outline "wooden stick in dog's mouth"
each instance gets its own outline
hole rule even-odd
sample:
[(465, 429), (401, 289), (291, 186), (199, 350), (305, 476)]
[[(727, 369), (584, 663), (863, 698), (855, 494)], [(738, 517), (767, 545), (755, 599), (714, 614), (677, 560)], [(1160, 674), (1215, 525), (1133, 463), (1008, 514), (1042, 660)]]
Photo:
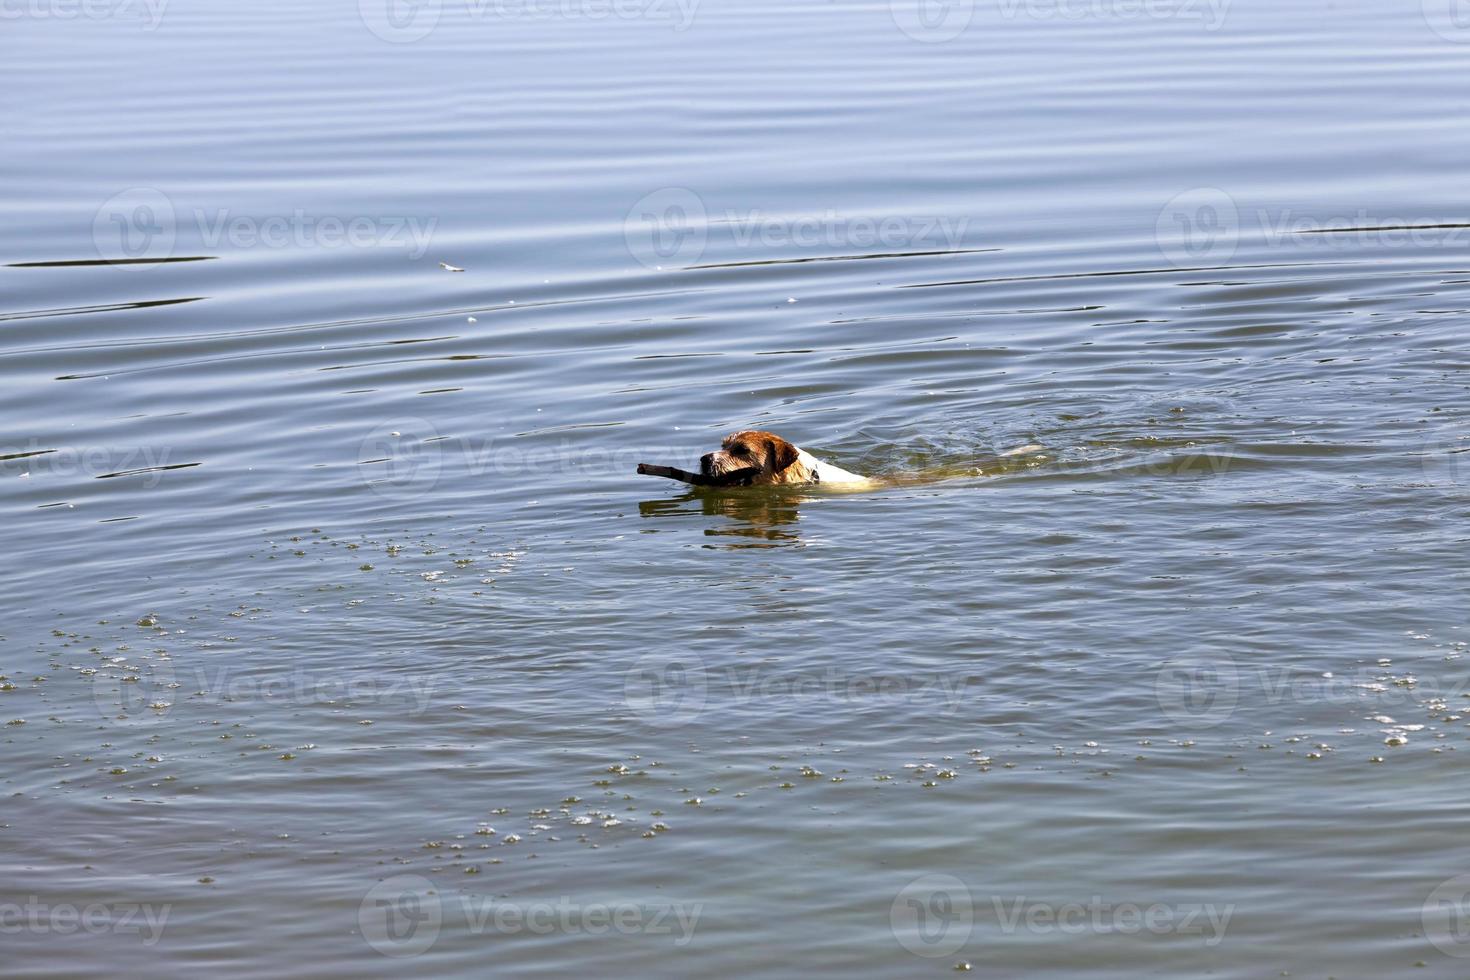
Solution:
[(695, 473), (671, 467), (652, 464), (638, 464), (637, 473), (641, 475), (650, 475), (672, 479), (697, 486), (725, 487), (734, 486), (748, 486), (752, 478), (759, 473), (759, 467), (747, 467), (717, 476)]

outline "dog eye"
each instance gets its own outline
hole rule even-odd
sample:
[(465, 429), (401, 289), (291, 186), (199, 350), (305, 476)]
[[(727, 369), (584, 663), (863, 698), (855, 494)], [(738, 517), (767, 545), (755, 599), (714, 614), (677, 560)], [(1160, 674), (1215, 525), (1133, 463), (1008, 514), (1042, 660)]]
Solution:
[(739, 457), (744, 457), (750, 454), (748, 448), (743, 445), (737, 445), (730, 450), (731, 455)]

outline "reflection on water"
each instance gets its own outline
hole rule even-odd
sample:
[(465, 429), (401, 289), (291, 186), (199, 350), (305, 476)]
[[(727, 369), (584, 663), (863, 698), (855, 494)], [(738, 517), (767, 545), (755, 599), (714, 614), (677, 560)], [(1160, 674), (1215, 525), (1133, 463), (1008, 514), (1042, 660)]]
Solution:
[(729, 537), (735, 540), (708, 545), (712, 547), (743, 548), (772, 547), (798, 544), (801, 536), (797, 527), (802, 503), (812, 499), (811, 495), (791, 488), (769, 487), (754, 487), (735, 489), (702, 489), (686, 491), (674, 497), (640, 501), (639, 514), (646, 519), (680, 518), (695, 514), (725, 519), (705, 526), (703, 533), (711, 537)]

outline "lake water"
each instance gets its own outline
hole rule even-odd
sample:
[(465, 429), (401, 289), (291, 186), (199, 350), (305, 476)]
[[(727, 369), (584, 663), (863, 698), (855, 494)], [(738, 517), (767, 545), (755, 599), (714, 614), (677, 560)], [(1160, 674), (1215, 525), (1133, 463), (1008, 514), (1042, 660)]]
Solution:
[[(1464, 977), (1470, 969), (1470, 724), (1466, 552), (1470, 511), (1470, 188), (1469, 15), (1449, 1), (1001, 0), (986, 3), (538, 0), (222, 4), (205, 0), (20, 0), (4, 7), (0, 221), (0, 589), (0, 946), (8, 975), (461, 976), (943, 976), (964, 963), (981, 976)], [(695, 492), (632, 472), (638, 461), (690, 466), (728, 430), (763, 427), (884, 484), (873, 493)]]

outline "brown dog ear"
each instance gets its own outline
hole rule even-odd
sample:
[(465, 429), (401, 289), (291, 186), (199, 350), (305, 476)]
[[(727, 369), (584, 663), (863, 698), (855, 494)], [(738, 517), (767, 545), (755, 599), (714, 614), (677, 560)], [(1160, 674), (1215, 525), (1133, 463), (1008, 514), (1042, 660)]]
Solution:
[(773, 460), (774, 471), (779, 472), (797, 461), (799, 452), (795, 446), (778, 436), (771, 435), (767, 441), (767, 447), (769, 458)]

